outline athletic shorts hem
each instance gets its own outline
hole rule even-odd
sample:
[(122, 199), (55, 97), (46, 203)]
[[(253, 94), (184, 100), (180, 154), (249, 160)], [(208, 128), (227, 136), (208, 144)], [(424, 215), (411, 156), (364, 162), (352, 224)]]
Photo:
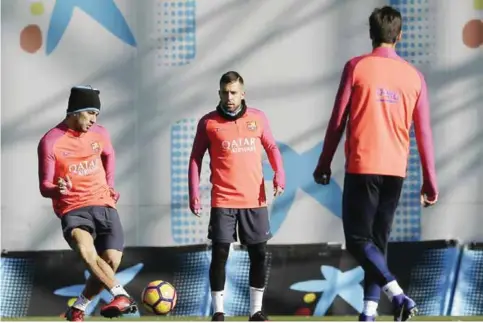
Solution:
[(235, 243), (238, 241), (234, 239), (214, 239), (209, 237), (207, 238), (213, 242), (211, 243), (227, 243), (232, 244), (230, 243)]
[(240, 242), (242, 245), (252, 245), (268, 242), (272, 237), (273, 236), (269, 236), (268, 238), (257, 240), (246, 241)]
[(118, 251), (122, 253), (124, 250), (124, 245), (123, 247), (105, 246), (98, 246), (100, 247), (96, 247), (96, 250), (99, 254), (108, 250), (114, 250)]
[(227, 205), (221, 204), (211, 205), (211, 208), (231, 209), (238, 209), (243, 210), (254, 209), (265, 208), (268, 206), (265, 202), (265, 204), (247, 205), (246, 204), (242, 205), (235, 205), (231, 204)]

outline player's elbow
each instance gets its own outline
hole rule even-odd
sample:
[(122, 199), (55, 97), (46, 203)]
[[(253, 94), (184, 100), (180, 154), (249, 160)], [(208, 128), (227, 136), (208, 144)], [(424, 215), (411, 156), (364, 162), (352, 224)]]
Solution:
[(52, 184), (51, 184), (47, 182), (41, 182), (39, 186), (39, 190), (42, 197), (47, 198), (52, 198), (53, 196)]
[(39, 189), (41, 196), (45, 198), (49, 198), (49, 194), (48, 189), (44, 186), (46, 185), (41, 184), (39, 187)]
[(192, 153), (190, 157), (189, 161), (190, 159), (190, 164), (194, 164), (193, 163), (198, 165), (201, 164), (201, 163), (203, 159), (203, 155), (197, 154), (198, 153), (193, 153), (193, 155)]
[(281, 153), (277, 145), (275, 144), (272, 144), (264, 146), (264, 149), (267, 155), (267, 156), (270, 160), (274, 160), (278, 158), (279, 155), (281, 155)]
[(202, 162), (202, 158), (196, 157), (197, 156), (192, 156), (189, 161), (189, 173), (195, 172), (195, 173), (199, 171), (201, 168)]

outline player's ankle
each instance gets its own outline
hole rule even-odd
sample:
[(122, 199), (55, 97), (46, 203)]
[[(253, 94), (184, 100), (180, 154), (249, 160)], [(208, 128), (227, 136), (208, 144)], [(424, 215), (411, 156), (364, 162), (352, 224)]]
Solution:
[(384, 286), (382, 288), (383, 292), (387, 295), (390, 301), (392, 301), (393, 297), (398, 296), (403, 294), (403, 290), (402, 289), (399, 285), (395, 279)]
[(72, 306), (74, 308), (81, 311), (85, 312), (87, 308), (91, 301), (82, 294), (81, 293)]
[(115, 297), (121, 295), (129, 297), (129, 295), (125, 289), (124, 289), (122, 285), (119, 284), (115, 286), (110, 290), (110, 293)]
[(224, 291), (212, 291), (211, 294), (212, 298), (213, 310), (214, 313), (224, 313)]
[(367, 316), (376, 316), (377, 314), (378, 302), (370, 300), (364, 300), (362, 313)]
[(256, 313), (261, 311), (262, 309), (263, 296), (264, 292), (264, 288), (258, 288), (250, 286), (250, 316), (252, 316)]

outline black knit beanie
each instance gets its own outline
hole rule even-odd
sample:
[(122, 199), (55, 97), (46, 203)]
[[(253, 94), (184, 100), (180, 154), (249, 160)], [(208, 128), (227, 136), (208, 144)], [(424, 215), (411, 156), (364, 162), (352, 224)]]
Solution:
[(83, 111), (93, 111), (100, 112), (101, 105), (99, 95), (100, 91), (90, 86), (76, 86), (72, 88), (71, 87), (71, 91), (68, 103), (67, 114), (70, 114)]

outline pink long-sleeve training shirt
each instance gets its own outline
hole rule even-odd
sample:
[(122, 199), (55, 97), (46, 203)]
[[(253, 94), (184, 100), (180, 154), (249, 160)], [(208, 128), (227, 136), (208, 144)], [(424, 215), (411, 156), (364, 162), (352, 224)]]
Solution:
[(347, 123), (345, 148), (346, 160), (346, 169), (347, 173), (388, 175), (405, 177), (410, 147), (410, 127), (413, 122), (423, 173), (423, 189), (429, 197), (434, 197), (438, 192), (436, 176), (432, 132), (430, 122), (430, 110), (426, 83), (422, 74), (414, 67), (397, 55), (395, 49), (380, 47), (368, 54), (351, 59), (345, 65), (330, 121), (327, 130), (323, 148), (318, 165), (321, 169), (328, 170)]
[[(98, 124), (94, 125), (85, 133), (76, 132), (68, 128), (65, 124), (61, 123), (46, 133), (42, 138), (38, 146), (39, 179), (40, 191), (43, 196), (52, 200), (54, 210), (57, 215), (61, 216), (70, 211), (81, 207), (97, 205), (115, 207), (115, 201), (113, 196), (115, 161), (115, 153), (107, 130)], [(60, 193), (56, 185), (59, 178), (66, 179), (67, 175), (72, 183), (72, 188), (65, 196)]]
[(263, 151), (265, 150), (275, 174), (274, 179), (274, 185), (285, 188), (285, 176), (281, 154), (272, 134), (265, 114), (259, 110), (248, 107), (246, 113), (235, 121), (226, 120), (215, 111), (207, 114), (199, 121), (190, 159), (189, 166), (189, 192), (191, 205), (199, 203), (200, 197), (199, 186), (202, 161), (204, 154), (208, 150), (210, 158), (211, 180), (212, 185), (211, 200), (212, 207), (236, 208), (253, 208), (266, 206), (266, 198), (262, 168)]

